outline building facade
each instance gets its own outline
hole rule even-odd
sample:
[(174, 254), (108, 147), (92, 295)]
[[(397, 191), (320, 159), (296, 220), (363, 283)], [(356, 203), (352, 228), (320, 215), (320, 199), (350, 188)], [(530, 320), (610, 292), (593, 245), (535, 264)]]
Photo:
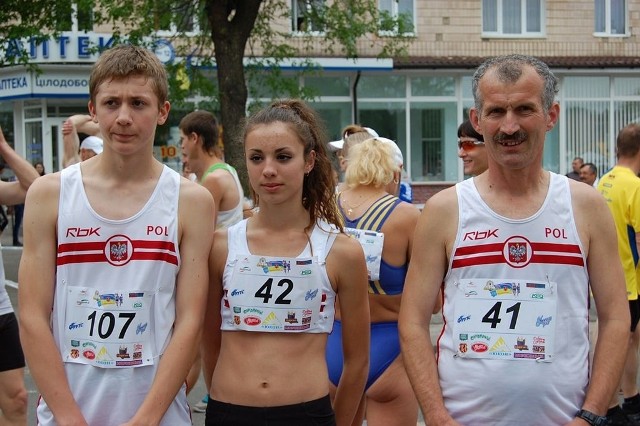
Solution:
[[(377, 51), (364, 39), (359, 48), (361, 59), (355, 60), (327, 56), (321, 27), (308, 18), (308, 11), (323, 7), (324, 0), (291, 0), (291, 16), (272, 23), (290, 34), (287, 43), (303, 48), (302, 34), (314, 35), (310, 57), (324, 68), (320, 75), (298, 76), (283, 63), (283, 70), (300, 85), (313, 88), (318, 95), (311, 103), (325, 119), (331, 136), (337, 139), (344, 125), (356, 122), (375, 129), (379, 134), (397, 141), (405, 156), (405, 166), (413, 184), (415, 202), (421, 203), (433, 193), (464, 178), (456, 147), (458, 125), (465, 119), (472, 104), (471, 77), (475, 69), (486, 57), (512, 53), (522, 53), (539, 57), (549, 64), (560, 80), (560, 120), (555, 129), (547, 134), (543, 166), (564, 175), (576, 155), (596, 164), (600, 176), (615, 163), (615, 138), (619, 129), (630, 122), (640, 120), (640, 0), (378, 0), (379, 9), (390, 16), (403, 17), (404, 26), (375, 36), (392, 38), (399, 31), (409, 37), (408, 56), (376, 61)], [(107, 47), (110, 42), (109, 28), (93, 28), (89, 31), (73, 29), (47, 45), (31, 46), (32, 59), (40, 65), (42, 73), (38, 75), (18, 67), (0, 68), (0, 123), (4, 129), (10, 124), (17, 150), (32, 162), (43, 161), (48, 170), (59, 170), (62, 151), (60, 130), (63, 120), (71, 114), (87, 112), (89, 70), (96, 57), (87, 47), (90, 43)], [(176, 126), (185, 111), (173, 110), (168, 124), (158, 132), (155, 155), (173, 167), (180, 167)], [(158, 45), (156, 52), (163, 62), (176, 61), (170, 41)], [(265, 100), (278, 93), (262, 93)]]

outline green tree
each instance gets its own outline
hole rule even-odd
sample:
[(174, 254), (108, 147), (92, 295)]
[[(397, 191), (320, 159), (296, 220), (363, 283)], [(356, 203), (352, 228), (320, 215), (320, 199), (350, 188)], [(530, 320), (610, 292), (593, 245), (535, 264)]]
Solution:
[[(10, 0), (13, 4), (0, 9), (0, 66), (19, 64), (29, 65), (28, 51), (16, 52), (10, 41), (18, 39), (44, 40), (70, 28), (72, 13), (76, 13), (79, 29), (91, 29), (93, 25), (111, 24), (116, 41), (126, 40), (132, 43), (153, 45), (157, 30), (171, 30), (177, 58), (183, 58), (168, 66), (172, 102), (179, 103), (199, 95), (208, 99), (208, 103), (193, 106), (219, 110), (224, 133), (226, 160), (239, 170), (244, 187), (248, 188), (241, 138), (243, 119), (246, 113), (250, 87), (270, 87), (281, 96), (313, 97), (313, 93), (303, 90), (283, 77), (277, 65), (285, 58), (306, 57), (321, 36), (324, 51), (330, 55), (351, 58), (358, 58), (358, 47), (364, 44), (374, 48), (379, 57), (392, 57), (404, 54), (408, 39), (403, 34), (413, 31), (411, 21), (402, 16), (396, 19), (386, 12), (379, 12), (377, 0), (162, 0), (56, 0)], [(293, 40), (289, 30), (278, 29), (273, 23), (279, 21), (291, 22), (291, 7), (298, 7), (298, 21), (292, 24), (301, 30)], [(306, 72), (318, 72), (317, 66), (310, 61), (302, 59), (300, 65), (306, 65)], [(201, 30), (193, 32), (194, 22)], [(247, 84), (259, 80), (260, 84)]]

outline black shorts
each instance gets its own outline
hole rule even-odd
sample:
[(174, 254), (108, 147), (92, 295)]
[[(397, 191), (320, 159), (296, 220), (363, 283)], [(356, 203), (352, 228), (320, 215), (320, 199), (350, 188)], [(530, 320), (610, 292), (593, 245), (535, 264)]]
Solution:
[(636, 329), (637, 326), (640, 319), (640, 299), (635, 299), (637, 300), (630, 300), (628, 301), (631, 318), (631, 326), (630, 331), (633, 333)]
[(0, 317), (0, 371), (6, 371), (25, 367), (25, 361), (20, 341), (18, 323), (15, 314), (12, 312), (1, 316)]
[(205, 418), (205, 426), (289, 426), (293, 425), (300, 426), (336, 426), (335, 417), (329, 396), (328, 395), (317, 400), (290, 405), (271, 407), (255, 407), (238, 405), (220, 402), (210, 398), (207, 406)]

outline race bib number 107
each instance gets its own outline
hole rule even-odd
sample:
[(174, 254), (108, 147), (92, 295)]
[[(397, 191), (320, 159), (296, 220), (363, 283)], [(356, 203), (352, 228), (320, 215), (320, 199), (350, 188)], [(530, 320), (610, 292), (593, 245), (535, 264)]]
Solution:
[(80, 363), (105, 368), (117, 368), (134, 367), (153, 364), (154, 358), (151, 335), (150, 314), (153, 298), (153, 292), (116, 292), (84, 287), (67, 287), (67, 298), (62, 356), (65, 362)]
[(557, 297), (555, 283), (527, 280), (493, 279), (475, 279), (462, 281), (458, 288), (459, 292), (456, 297), (456, 307), (453, 327), (455, 343), (459, 357), (473, 358), (522, 360), (540, 360), (551, 361), (553, 357), (556, 321)]

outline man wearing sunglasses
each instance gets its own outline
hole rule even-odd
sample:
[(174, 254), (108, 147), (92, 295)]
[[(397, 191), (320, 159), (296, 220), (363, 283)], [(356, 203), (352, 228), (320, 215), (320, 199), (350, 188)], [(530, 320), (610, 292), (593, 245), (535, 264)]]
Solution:
[(487, 155), (485, 148), (484, 139), (482, 135), (475, 130), (469, 120), (465, 120), (458, 128), (458, 157), (462, 159), (463, 164), (464, 174), (468, 176), (476, 176), (484, 172), (487, 168)]

